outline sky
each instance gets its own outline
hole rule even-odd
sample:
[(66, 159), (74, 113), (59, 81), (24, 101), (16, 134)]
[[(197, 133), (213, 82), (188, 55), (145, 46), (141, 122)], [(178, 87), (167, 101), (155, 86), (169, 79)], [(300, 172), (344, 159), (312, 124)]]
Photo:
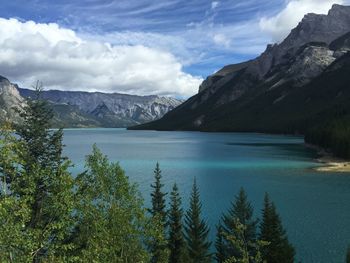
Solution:
[(13, 0), (2, 1), (0, 12), (0, 74), (23, 87), (29, 88), (39, 79), (46, 89), (75, 90), (125, 93), (139, 95), (160, 95), (187, 98), (197, 93), (200, 83), (209, 75), (226, 65), (241, 62), (255, 57), (265, 50), (267, 44), (281, 42), (298, 23), (306, 13), (317, 13), (326, 14), (333, 4), (350, 4), (349, 0), (174, 0)]

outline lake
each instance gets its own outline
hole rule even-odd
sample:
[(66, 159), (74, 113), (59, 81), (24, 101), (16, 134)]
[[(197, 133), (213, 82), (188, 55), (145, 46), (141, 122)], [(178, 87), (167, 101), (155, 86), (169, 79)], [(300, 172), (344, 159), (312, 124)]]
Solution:
[(350, 242), (350, 174), (343, 173), (315, 172), (312, 168), (318, 165), (315, 161), (316, 153), (304, 146), (302, 137), (256, 134), (180, 132), (130, 131), (123, 129), (66, 129), (64, 133), (65, 152), (74, 163), (73, 174), (82, 171), (86, 154), (90, 153), (94, 142), (112, 161), (119, 161), (131, 180), (137, 183), (147, 205), (149, 205), (150, 185), (153, 181), (153, 172), (156, 162), (159, 161), (166, 190), (170, 192), (173, 182), (177, 183), (182, 194), (184, 208), (187, 208), (190, 191), (195, 176), (200, 189), (203, 206), (203, 214), (211, 228), (210, 238), (215, 239), (215, 226), (218, 222), (222, 213), (226, 211), (240, 187), (244, 187), (255, 209), (255, 216), (260, 217), (264, 194), (267, 191), (276, 205), (288, 234), (290, 240), (296, 248), (298, 260), (308, 263), (337, 263), (344, 262), (346, 249)]

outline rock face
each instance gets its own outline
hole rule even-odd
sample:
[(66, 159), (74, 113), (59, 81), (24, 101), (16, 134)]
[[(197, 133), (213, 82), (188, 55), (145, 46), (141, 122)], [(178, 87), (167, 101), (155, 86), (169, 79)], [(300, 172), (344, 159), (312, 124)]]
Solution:
[[(322, 108), (327, 107), (331, 104), (327, 97), (318, 104), (313, 104), (313, 97), (316, 101), (317, 90), (313, 89), (316, 94), (310, 94), (306, 91), (316, 80), (321, 77), (332, 68), (334, 75), (339, 75), (339, 81), (344, 81), (343, 73), (339, 73), (342, 68), (347, 67), (348, 63), (339, 63), (347, 54), (350, 49), (350, 6), (334, 5), (327, 15), (307, 14), (303, 19), (280, 44), (268, 45), (267, 49), (256, 59), (239, 64), (227, 66), (205, 80), (199, 88), (199, 93), (188, 100), (179, 107), (165, 115), (161, 120), (147, 124), (141, 125), (135, 129), (182, 130), (214, 130), (237, 131), (302, 132), (307, 125), (300, 120), (305, 118), (301, 115), (320, 114)], [(288, 120), (276, 129), (277, 120), (268, 125), (269, 119), (273, 121), (275, 115), (281, 118), (281, 108), (285, 107), (292, 97), (302, 105), (289, 104), (284, 117), (293, 116), (293, 120)], [(296, 107), (300, 110), (305, 110), (307, 104), (316, 107), (310, 112), (300, 112), (296, 114), (292, 114)], [(301, 91), (310, 96), (303, 102), (293, 96), (297, 93), (301, 96)], [(319, 90), (332, 88), (322, 84)], [(340, 101), (342, 95), (338, 96), (332, 104)], [(341, 88), (345, 89), (349, 86), (345, 84)], [(338, 94), (348, 94), (343, 91)]]
[[(73, 92), (65, 91), (50, 90), (42, 92), (42, 97), (49, 101), (54, 111), (54, 115), (53, 123), (54, 127), (125, 127), (159, 119), (166, 113), (179, 105), (182, 101), (171, 98), (152, 96), (137, 96), (122, 94), (91, 93), (87, 92)], [(17, 85), (11, 83), (5, 78), (0, 76), (0, 123), (6, 120), (15, 121), (20, 121), (19, 117), (14, 108), (21, 109), (25, 106), (25, 98), (35, 96), (34, 90), (20, 89)]]
[(247, 61), (249, 62), (238, 63), (240, 64), (234, 64), (226, 66), (217, 72), (213, 75), (209, 76), (206, 80), (203, 81), (199, 88), (199, 93), (206, 89), (210, 87), (213, 88), (218, 87), (222, 85), (236, 73), (250, 65), (251, 61)]
[(11, 83), (5, 78), (1, 76), (0, 77), (0, 122), (7, 121), (17, 120), (19, 119), (18, 110), (22, 109), (25, 104), (24, 100), (20, 95), (18, 91), (17, 87), (18, 86)]

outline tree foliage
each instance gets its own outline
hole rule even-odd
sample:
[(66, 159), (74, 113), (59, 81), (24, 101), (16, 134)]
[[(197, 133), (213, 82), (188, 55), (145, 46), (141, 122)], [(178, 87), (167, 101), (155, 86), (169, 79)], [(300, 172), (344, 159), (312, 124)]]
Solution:
[(330, 151), (337, 156), (344, 158), (350, 158), (350, 122), (349, 118), (339, 118), (341, 119), (336, 119), (313, 128), (307, 131), (305, 135), (305, 141), (308, 143), (317, 145)]
[(190, 206), (186, 213), (185, 218), (185, 227), (184, 225), (185, 233), (185, 238), (187, 242), (188, 255), (192, 263), (200, 263), (211, 262), (211, 257), (210, 248), (211, 244), (208, 240), (209, 228), (206, 223), (201, 217), (201, 211), (202, 205), (200, 199), (200, 195), (198, 187), (195, 179), (194, 179), (190, 201)]
[(293, 247), (289, 242), (286, 232), (283, 227), (279, 216), (276, 211), (275, 205), (270, 201), (268, 194), (266, 194), (264, 200), (264, 206), (262, 212), (262, 221), (260, 225), (260, 239), (269, 242), (268, 246), (264, 247), (262, 251), (262, 255), (263, 259), (270, 263), (278, 263), (282, 262), (289, 263), (293, 263), (294, 259), (295, 251)]
[(65, 259), (67, 254), (73, 247), (65, 241), (70, 231), (74, 203), (73, 194), (73, 179), (68, 171), (70, 163), (62, 154), (62, 130), (49, 130), (52, 113), (45, 102), (38, 97), (33, 100), (27, 100), (27, 106), (20, 113), (23, 122), (14, 126), (17, 136), (13, 136), (8, 126), (2, 129), (0, 151), (1, 158), (0, 165), (3, 192), (1, 196), (1, 219), (5, 221), (0, 230), (2, 242), (11, 247), (1, 246), (1, 253), (7, 254), (6, 258), (19, 262), (30, 260), (34, 262), (40, 262), (44, 260), (52, 260)]
[(176, 184), (174, 184), (170, 196), (171, 202), (170, 200), (169, 222), (168, 220), (169, 230), (169, 238), (168, 242), (170, 251), (169, 263), (186, 263), (186, 247), (183, 232), (183, 227), (182, 223), (183, 211), (181, 205), (181, 199), (178, 188)]
[[(239, 194), (235, 198), (235, 199), (227, 213), (222, 216), (221, 222), (218, 227), (216, 246), (217, 249), (216, 258), (218, 262), (222, 262), (229, 258), (235, 257), (236, 258), (242, 258), (241, 249), (235, 247), (235, 243), (231, 242), (226, 238), (229, 236), (237, 238), (237, 237), (243, 230), (243, 235), (244, 239), (248, 245), (255, 244), (256, 238), (256, 232), (257, 220), (253, 218), (253, 208), (250, 202), (248, 201), (247, 196), (243, 188), (241, 188)], [(248, 246), (248, 250), (251, 255), (254, 255), (256, 252), (255, 246)], [(244, 227), (238, 229), (236, 228), (241, 225)]]
[[(265, 263), (267, 262), (262, 260), (261, 250), (263, 247), (268, 245), (268, 242), (262, 241), (261, 240), (249, 241), (245, 238), (245, 233), (247, 226), (243, 225), (238, 219), (235, 220), (236, 228), (235, 226), (236, 231), (236, 235), (227, 235), (225, 237), (232, 246), (235, 247), (238, 253), (230, 257), (223, 262), (226, 263)], [(256, 252), (252, 255), (251, 251), (250, 251), (253, 246)]]
[(77, 177), (77, 192), (76, 197), (78, 201), (76, 213), (76, 219), (77, 223), (74, 236), (74, 242), (77, 247), (76, 254), (82, 262), (109, 262), (111, 259), (114, 262), (145, 262), (149, 260), (147, 252), (144, 247), (144, 239), (147, 234), (147, 220), (145, 216), (145, 211), (141, 197), (134, 184), (131, 184), (118, 163), (110, 163), (107, 157), (103, 155), (98, 148), (94, 145), (92, 154), (87, 156), (86, 161), (86, 171)]
[(152, 202), (152, 207), (150, 210), (152, 216), (156, 216), (158, 213), (161, 218), (161, 221), (165, 223), (167, 214), (166, 207), (166, 202), (165, 197), (167, 194), (161, 189), (165, 186), (161, 182), (162, 177), (160, 167), (158, 162), (157, 161), (156, 166), (154, 172), (154, 176), (155, 180), (154, 184), (150, 184), (153, 189), (153, 190), (151, 194)]
[(154, 190), (151, 193), (152, 204), (152, 208), (149, 210), (151, 214), (152, 218), (153, 224), (157, 226), (156, 231), (154, 238), (149, 241), (149, 246), (152, 256), (151, 262), (155, 263), (162, 262), (167, 262), (169, 256), (169, 252), (166, 237), (166, 222), (167, 218), (166, 203), (165, 196), (168, 194), (162, 191), (163, 185), (161, 182), (162, 177), (160, 167), (158, 161), (154, 171), (154, 176), (155, 180), (154, 184), (151, 184), (151, 188)]

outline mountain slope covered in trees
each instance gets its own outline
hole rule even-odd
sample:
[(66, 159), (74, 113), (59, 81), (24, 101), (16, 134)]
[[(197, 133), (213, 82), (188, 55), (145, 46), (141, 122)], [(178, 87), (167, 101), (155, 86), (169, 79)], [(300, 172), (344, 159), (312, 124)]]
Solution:
[(329, 130), (344, 130), (343, 134), (335, 137), (344, 137), (349, 138), (347, 121), (350, 117), (350, 88), (349, 84), (350, 58), (350, 7), (334, 5), (327, 15), (308, 14), (281, 44), (268, 46), (267, 50), (260, 56), (254, 60), (236, 65), (227, 66), (215, 74), (207, 78), (202, 84), (198, 94), (192, 97), (180, 106), (167, 114), (159, 120), (131, 128), (134, 129), (179, 130), (254, 132), (307, 134), (307, 141), (326, 146), (342, 157), (350, 157), (349, 150), (337, 150), (334, 144), (343, 144), (346, 139), (340, 139), (335, 143), (333, 139), (329, 137), (329, 132), (316, 133), (315, 130), (325, 127)]

